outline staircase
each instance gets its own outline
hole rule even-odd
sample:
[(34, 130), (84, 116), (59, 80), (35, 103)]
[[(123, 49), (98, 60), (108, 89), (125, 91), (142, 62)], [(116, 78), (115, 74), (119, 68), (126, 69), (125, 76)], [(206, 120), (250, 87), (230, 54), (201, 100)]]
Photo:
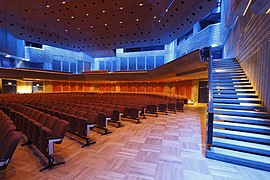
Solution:
[(270, 117), (263, 106), (262, 107), (261, 102), (242, 69), (236, 59), (218, 59), (212, 61), (212, 69), (213, 109), (214, 116), (213, 125), (213, 138), (211, 147), (206, 153), (206, 157), (227, 162), (250, 167), (263, 170), (270, 171)]

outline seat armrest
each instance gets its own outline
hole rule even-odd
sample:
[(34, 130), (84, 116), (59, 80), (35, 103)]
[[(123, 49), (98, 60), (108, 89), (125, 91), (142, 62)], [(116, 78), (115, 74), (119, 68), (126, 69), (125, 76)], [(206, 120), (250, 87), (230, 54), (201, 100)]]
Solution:
[(48, 139), (46, 140), (50, 140), (48, 141), (53, 140), (61, 139), (61, 140), (65, 137), (61, 136), (50, 136), (46, 138)]

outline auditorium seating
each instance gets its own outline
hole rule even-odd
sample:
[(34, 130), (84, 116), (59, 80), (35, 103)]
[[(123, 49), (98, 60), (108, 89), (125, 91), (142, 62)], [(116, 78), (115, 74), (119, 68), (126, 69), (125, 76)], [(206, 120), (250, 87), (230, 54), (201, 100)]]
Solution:
[(5, 170), (8, 165), (17, 146), (21, 138), (21, 133), (17, 131), (16, 132), (16, 127), (10, 119), (4, 112), (0, 110), (0, 170)]
[(54, 151), (54, 144), (61, 144), (67, 129), (69, 123), (56, 117), (51, 116), (29, 107), (19, 104), (14, 103), (8, 104), (1, 108), (5, 113), (9, 115), (16, 126), (16, 129), (22, 131), (26, 138), (27, 138), (27, 142), (22, 146), (31, 144), (37, 147), (42, 154), (48, 159), (48, 165), (40, 170), (41, 171), (45, 170), (64, 163), (65, 162), (54, 163), (54, 159), (53, 155)]

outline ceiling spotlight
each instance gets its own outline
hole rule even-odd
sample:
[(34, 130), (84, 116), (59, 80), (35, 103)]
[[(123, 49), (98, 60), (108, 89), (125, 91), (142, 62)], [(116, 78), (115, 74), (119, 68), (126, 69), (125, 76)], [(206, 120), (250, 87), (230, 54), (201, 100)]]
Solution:
[(104, 10), (101, 12), (105, 13), (107, 11)]
[(161, 20), (157, 21), (160, 22), (161, 22)]
[(67, 2), (63, 1), (62, 4), (65, 4)]
[(67, 32), (69, 30), (66, 29), (65, 31)]
[(166, 12), (168, 12), (168, 9), (166, 9)]
[(156, 16), (154, 16), (154, 19), (156, 19)]
[(123, 8), (124, 7), (120, 7), (121, 11)]
[(80, 28), (76, 28), (79, 30), (80, 30)]
[(120, 21), (120, 25), (121, 24), (124, 22)]
[(106, 22), (104, 25), (107, 26)]
[(49, 8), (51, 6), (48, 5), (45, 7)]
[(72, 20), (74, 17), (75, 16), (71, 16)]
[(137, 21), (139, 21), (138, 17), (136, 20)]
[(93, 26), (90, 26), (90, 28), (93, 28)]
[(88, 12), (86, 15), (87, 16), (89, 16)]
[(60, 20), (61, 19), (57, 19), (58, 23)]
[(139, 6), (143, 6), (142, 2), (140, 5), (139, 3)]

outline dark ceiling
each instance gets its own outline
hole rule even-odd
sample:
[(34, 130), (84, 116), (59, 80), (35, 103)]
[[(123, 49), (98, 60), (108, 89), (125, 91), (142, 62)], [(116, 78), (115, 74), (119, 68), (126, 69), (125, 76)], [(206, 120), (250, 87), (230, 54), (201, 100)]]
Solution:
[(53, 0), (0, 0), (0, 27), (5, 29), (16, 36), (19, 39), (23, 39), (29, 41), (63, 48), (78, 51), (88, 52), (96, 50), (106, 50), (120, 48), (148, 46), (166, 44), (183, 34), (192, 27), (192, 25), (212, 10), (217, 4), (216, 0), (69, 0), (65, 1)]

